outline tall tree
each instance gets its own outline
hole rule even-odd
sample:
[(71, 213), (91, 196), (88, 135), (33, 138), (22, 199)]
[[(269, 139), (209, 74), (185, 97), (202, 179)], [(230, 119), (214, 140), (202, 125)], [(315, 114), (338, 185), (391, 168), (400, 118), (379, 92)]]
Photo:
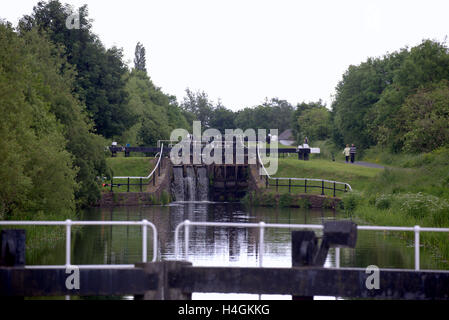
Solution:
[(336, 90), (336, 98), (332, 105), (332, 109), (334, 114), (334, 122), (337, 132), (334, 132), (334, 137), (340, 137), (342, 141), (334, 141), (337, 143), (354, 143), (363, 148), (375, 145), (378, 131), (378, 126), (374, 126), (375, 109), (375, 105), (380, 99), (383, 91), (393, 83), (394, 72), (400, 65), (408, 52), (404, 50), (387, 55), (381, 58), (371, 58), (357, 66), (351, 65), (345, 73), (342, 80), (338, 84)]
[[(48, 214), (70, 214), (75, 208), (74, 194), (79, 187), (75, 180), (78, 169), (74, 166), (72, 156), (67, 150), (67, 141), (64, 135), (66, 128), (53, 112), (56, 103), (70, 107), (70, 87), (67, 87), (67, 77), (59, 75), (60, 68), (65, 69), (50, 53), (58, 50), (35, 32), (20, 37), (10, 27), (0, 24), (0, 114), (0, 149), (2, 153), (0, 162), (0, 219), (13, 214), (33, 214), (43, 210)], [(64, 73), (71, 71), (66, 69)]]
[(141, 71), (147, 72), (146, 67), (146, 51), (144, 46), (139, 42), (138, 42), (135, 49), (134, 68)]
[[(309, 103), (304, 102), (297, 104), (296, 109), (292, 112), (291, 121), (291, 127), (298, 143), (302, 143), (305, 135), (311, 138), (311, 133), (304, 133), (309, 130), (304, 130), (303, 125), (306, 126), (308, 125), (304, 121), (304, 114), (308, 113), (312, 110), (317, 109), (326, 109), (326, 106), (321, 99), (316, 102), (307, 102)], [(303, 119), (299, 121), (302, 116)]]
[(214, 128), (218, 130), (223, 134), (224, 134), (226, 129), (234, 129), (235, 127), (235, 115), (232, 110), (228, 109), (219, 102), (216, 107), (215, 107), (211, 117), (210, 123), (210, 127)]
[(88, 9), (86, 4), (77, 11), (79, 15), (80, 29), (70, 29), (66, 27), (66, 21), (74, 12), (73, 8), (67, 4), (63, 5), (57, 0), (47, 2), (41, 1), (33, 9), (33, 13), (22, 18), (19, 24), (19, 31), (25, 32), (35, 28), (47, 32), (54, 43), (64, 47), (68, 62), (76, 67), (75, 90), (82, 102), (86, 104), (89, 113), (94, 122), (97, 132), (108, 138), (120, 135), (127, 128), (133, 125), (137, 120), (127, 108), (128, 98), (125, 88), (126, 83), (123, 76), (127, 73), (127, 68), (124, 62), (122, 49), (115, 48), (106, 49), (98, 38), (92, 31), (92, 26), (88, 16)]
[(203, 91), (192, 92), (188, 87), (186, 90), (186, 96), (181, 104), (181, 108), (187, 112), (193, 114), (196, 120), (201, 121), (203, 130), (210, 127), (210, 121), (212, 116), (213, 110), (213, 103), (209, 100), (208, 95)]

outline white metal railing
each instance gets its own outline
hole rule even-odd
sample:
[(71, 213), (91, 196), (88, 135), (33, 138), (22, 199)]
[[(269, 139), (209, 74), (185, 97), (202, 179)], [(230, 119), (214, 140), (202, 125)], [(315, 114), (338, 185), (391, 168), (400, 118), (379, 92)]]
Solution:
[(159, 157), (156, 165), (149, 175), (145, 177), (141, 177), (125, 176), (121, 176), (115, 177), (114, 175), (113, 179), (150, 179), (154, 173), (155, 173), (159, 166), (161, 162), (163, 154), (163, 150), (164, 144), (162, 143), (160, 151), (156, 156), (156, 158), (159, 153)]
[[(255, 223), (236, 223), (214, 222), (194, 222), (186, 220), (177, 225), (175, 232), (175, 259), (179, 260), (179, 231), (184, 225), (184, 250), (185, 260), (188, 260), (189, 256), (189, 240), (190, 226), (201, 226), (224, 227), (253, 228), (259, 228), (259, 267), (263, 267), (264, 245), (264, 232), (265, 228), (296, 229), (306, 229), (321, 230), (325, 227), (323, 225), (305, 224), (272, 224), (263, 222)], [(420, 232), (445, 232), (449, 233), (449, 228), (430, 228), (417, 226), (411, 227), (378, 226), (357, 226), (357, 230), (382, 231), (392, 231), (413, 232), (415, 233), (414, 244), (415, 266), (415, 270), (420, 270)], [(336, 267), (340, 268), (340, 248), (336, 247)]]
[[(155, 262), (157, 258), (157, 230), (154, 224), (145, 219), (141, 221), (74, 221), (70, 220), (60, 221), (0, 221), (0, 226), (66, 226), (66, 240), (65, 265), (37, 266), (24, 266), (29, 269), (57, 268), (66, 268), (67, 266), (71, 266), (71, 226), (79, 225), (80, 226), (98, 226), (102, 225), (117, 226), (142, 226), (142, 262), (147, 263), (147, 228), (150, 227), (153, 232), (153, 257), (152, 262)], [(77, 267), (82, 268), (105, 269), (112, 268), (116, 269), (129, 268), (133, 268), (134, 265), (123, 264), (119, 265), (76, 265)]]
[(260, 156), (259, 145), (258, 143), (257, 148), (257, 158), (264, 172), (268, 179), (273, 180), (283, 180), (304, 181), (308, 181), (325, 182), (333, 184), (340, 184), (348, 187), (349, 191), (352, 191), (352, 187), (347, 183), (343, 182), (334, 181), (322, 179), (300, 178), (293, 178), (275, 177), (271, 177), (264, 166), (264, 165)]

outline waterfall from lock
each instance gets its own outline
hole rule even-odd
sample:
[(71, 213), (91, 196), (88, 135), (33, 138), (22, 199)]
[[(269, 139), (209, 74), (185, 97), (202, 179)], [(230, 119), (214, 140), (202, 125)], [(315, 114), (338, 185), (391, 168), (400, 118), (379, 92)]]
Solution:
[(186, 166), (186, 175), (184, 178), (184, 184), (185, 188), (184, 197), (185, 201), (195, 201), (196, 199), (196, 177), (194, 167), (192, 167), (188, 166), (187, 168)]
[(199, 167), (187, 166), (184, 171), (183, 167), (173, 167), (173, 175), (172, 192), (176, 201), (208, 201), (209, 195), (209, 179), (207, 169), (207, 167)]
[(175, 201), (184, 201), (184, 182), (183, 171), (183, 167), (173, 167), (173, 176), (172, 191)]
[(209, 200), (209, 179), (207, 169), (207, 167), (203, 166), (205, 167), (198, 167), (197, 170), (197, 200), (200, 201), (205, 201)]

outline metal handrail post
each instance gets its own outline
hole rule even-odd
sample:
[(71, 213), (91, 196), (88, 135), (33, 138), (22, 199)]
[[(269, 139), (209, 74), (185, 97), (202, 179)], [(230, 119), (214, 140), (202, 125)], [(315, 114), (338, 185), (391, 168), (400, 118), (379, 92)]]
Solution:
[(71, 222), (73, 222), (69, 219), (68, 219), (65, 221), (66, 225), (66, 266), (70, 266), (71, 264)]
[(259, 225), (259, 267), (261, 267), (263, 266), (264, 248), (264, 236), (265, 222), (260, 222)]
[(185, 222), (185, 235), (184, 233), (185, 241), (185, 260), (188, 261), (189, 257), (189, 236), (190, 222), (191, 221), (187, 220)]
[(415, 241), (414, 245), (415, 253), (415, 269), (416, 271), (420, 270), (420, 226), (416, 225), (414, 228), (415, 236)]
[(144, 219), (145, 220), (142, 220), (143, 225), (142, 226), (142, 262), (145, 263), (147, 262), (147, 225), (148, 221)]

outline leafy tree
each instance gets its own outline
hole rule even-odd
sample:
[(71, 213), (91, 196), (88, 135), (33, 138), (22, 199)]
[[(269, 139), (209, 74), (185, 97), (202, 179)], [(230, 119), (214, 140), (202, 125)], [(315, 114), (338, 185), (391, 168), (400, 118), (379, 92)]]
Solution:
[(33, 64), (34, 70), (51, 90), (42, 91), (42, 95), (49, 104), (50, 110), (63, 126), (63, 133), (68, 142), (66, 148), (73, 156), (74, 167), (78, 168), (76, 178), (78, 185), (75, 195), (80, 206), (94, 203), (100, 198), (100, 190), (97, 178), (110, 174), (105, 161), (104, 147), (106, 143), (104, 139), (94, 133), (93, 124), (86, 114), (84, 106), (73, 96), (74, 70), (62, 54), (62, 50), (57, 48), (34, 29), (22, 35), (28, 50), (34, 54)]
[(67, 29), (66, 24), (67, 18), (73, 13), (73, 9), (68, 5), (63, 5), (57, 0), (47, 2), (41, 1), (35, 6), (31, 15), (24, 16), (19, 23), (19, 31), (25, 32), (35, 28), (47, 32), (54, 43), (65, 47), (68, 63), (76, 67), (75, 90), (81, 101), (85, 104), (90, 115), (94, 121), (97, 132), (108, 138), (119, 135), (127, 128), (133, 125), (137, 120), (127, 108), (128, 99), (125, 89), (124, 76), (128, 70), (124, 63), (122, 49), (115, 48), (105, 49), (98, 37), (91, 31), (92, 26), (88, 16), (87, 4), (78, 9), (80, 20), (81, 29)]
[(242, 129), (242, 130), (253, 129), (256, 127), (254, 120), (254, 114), (255, 112), (253, 108), (251, 108), (247, 107), (242, 110), (237, 111), (235, 115), (235, 119), (234, 122), (236, 127)]
[(350, 66), (337, 86), (336, 91), (336, 97), (332, 107), (334, 124), (338, 132), (332, 136), (340, 136), (343, 143), (354, 143), (362, 148), (365, 148), (376, 144), (378, 133), (378, 127), (374, 125), (375, 109), (375, 104), (379, 101), (384, 90), (392, 84), (395, 70), (399, 67), (404, 58), (408, 54), (405, 50), (387, 55), (381, 58), (370, 58), (358, 66)]
[(120, 139), (123, 143), (127, 143), (147, 146), (156, 144), (158, 140), (165, 140), (169, 139), (171, 131), (176, 128), (187, 128), (188, 124), (176, 102), (176, 98), (163, 93), (160, 88), (155, 87), (151, 80), (145, 72), (135, 68), (128, 76), (126, 80), (127, 82), (126, 90), (130, 98), (128, 108), (140, 121), (130, 128), (126, 130)]
[(278, 129), (279, 133), (287, 129), (291, 128), (292, 118), (294, 110), (290, 103), (285, 100), (283, 100), (276, 98), (272, 98), (271, 100), (267, 100), (261, 105), (251, 108), (246, 108), (237, 112), (235, 115), (235, 125), (244, 130), (251, 128), (256, 130), (259, 129)]
[(134, 68), (141, 71), (147, 72), (146, 67), (146, 61), (145, 52), (146, 54), (145, 47), (139, 42), (138, 42), (135, 49)]
[[(20, 38), (10, 27), (0, 24), (0, 113), (0, 148), (3, 152), (0, 161), (0, 216), (6, 217), (13, 214), (35, 213), (44, 210), (47, 214), (63, 213), (68, 214), (74, 210), (75, 206), (74, 194), (78, 187), (75, 181), (77, 170), (73, 165), (72, 155), (66, 150), (67, 142), (64, 136), (64, 127), (52, 112), (52, 105), (55, 100), (59, 100), (57, 89), (52, 87), (53, 83), (60, 83), (62, 88), (66, 79), (55, 74), (44, 74), (41, 70), (59, 67), (46, 50), (51, 48), (50, 44), (40, 47), (45, 43), (36, 32)], [(35, 51), (38, 43), (40, 51)]]
[(293, 133), (296, 138), (298, 143), (302, 143), (304, 137), (304, 130), (302, 126), (303, 121), (298, 121), (301, 116), (303, 116), (304, 113), (316, 108), (326, 108), (326, 105), (321, 101), (323, 100), (320, 100), (316, 102), (310, 102), (308, 103), (304, 102), (297, 104), (296, 108), (295, 109), (292, 113), (291, 119), (291, 125), (293, 132)]
[(196, 120), (201, 121), (202, 127), (204, 129), (210, 128), (210, 123), (213, 112), (213, 103), (209, 99), (207, 94), (203, 91), (192, 92), (188, 87), (186, 90), (186, 95), (183, 100), (181, 104), (181, 108), (185, 111), (192, 114)]
[(300, 135), (303, 137), (308, 137), (309, 141), (315, 140), (325, 140), (329, 138), (331, 134), (331, 115), (329, 110), (325, 107), (318, 107), (309, 109), (303, 112), (297, 120), (301, 129)]
[(294, 108), (288, 101), (277, 98), (273, 98), (270, 100), (265, 102), (264, 106), (270, 107), (271, 120), (267, 122), (266, 129), (278, 129), (280, 134), (287, 129), (291, 129), (291, 122), (292, 116), (294, 112)]
[(217, 129), (224, 134), (226, 129), (234, 129), (235, 127), (235, 115), (232, 110), (230, 110), (225, 107), (220, 103), (217, 103), (219, 104), (215, 107), (211, 116), (210, 123), (210, 127)]
[(400, 124), (402, 120), (398, 113), (401, 107), (409, 95), (415, 94), (419, 88), (425, 87), (432, 83), (437, 83), (443, 79), (449, 79), (449, 55), (446, 45), (435, 41), (425, 40), (419, 45), (410, 49), (410, 53), (406, 54), (400, 65), (396, 68), (392, 82), (383, 92), (375, 107), (374, 118), (372, 122), (378, 133), (376, 137), (378, 143), (388, 146), (393, 151), (397, 152), (403, 149), (403, 142)]
[(398, 134), (403, 137), (404, 151), (411, 152), (429, 152), (440, 147), (449, 145), (449, 81), (443, 79), (440, 83), (431, 85), (426, 88), (421, 89), (415, 94), (408, 97), (399, 112), (399, 119), (402, 119), (403, 124), (400, 128), (401, 132)]

